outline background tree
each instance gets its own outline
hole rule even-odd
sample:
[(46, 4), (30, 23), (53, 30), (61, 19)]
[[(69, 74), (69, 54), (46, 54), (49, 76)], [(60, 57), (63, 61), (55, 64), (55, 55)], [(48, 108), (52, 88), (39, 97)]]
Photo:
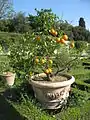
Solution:
[(10, 17), (13, 10), (12, 7), (12, 0), (0, 0), (0, 19), (3, 18), (7, 17), (8, 15)]
[(7, 32), (9, 32), (9, 26), (8, 26), (10, 23), (11, 22), (7, 19), (1, 19), (0, 22), (0, 31)]
[(25, 17), (25, 14), (21, 12), (17, 12), (19, 13), (16, 13), (14, 17), (12, 17), (14, 18), (10, 20), (9, 29), (10, 32), (13, 32), (11, 31), (15, 32), (22, 33), (30, 31), (30, 29), (31, 29), (29, 24), (28, 21), (27, 17)]
[(84, 29), (86, 27), (85, 24), (84, 18), (81, 17), (79, 20), (79, 26), (83, 27)]
[(75, 42), (76, 41), (80, 40), (81, 41), (86, 41), (90, 42), (90, 31), (89, 31), (84, 28), (79, 26), (75, 26), (75, 28), (74, 26), (72, 30), (74, 37)]
[(12, 32), (23, 33), (30, 31), (31, 31), (31, 28), (28, 22), (28, 18), (26, 17), (24, 13), (20, 12), (19, 12), (15, 14), (14, 14), (13, 18), (3, 19), (0, 20), (0, 31), (8, 32)]

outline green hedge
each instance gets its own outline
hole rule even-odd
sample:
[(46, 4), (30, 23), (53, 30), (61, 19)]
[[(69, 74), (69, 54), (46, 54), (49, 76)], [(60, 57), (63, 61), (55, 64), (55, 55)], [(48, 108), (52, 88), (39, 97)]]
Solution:
[(72, 88), (72, 91), (68, 101), (68, 108), (67, 109), (63, 109), (62, 111), (57, 114), (56, 115), (57, 120), (89, 120), (90, 116), (90, 93), (88, 93), (85, 91), (79, 90), (76, 88)]
[(60, 113), (60, 115), (57, 115), (57, 120), (89, 120), (90, 118), (90, 102), (85, 103), (82, 107), (77, 107), (69, 108), (65, 111)]
[(12, 43), (18, 40), (19, 40), (19, 39), (21, 36), (21, 34), (15, 33), (10, 33), (4, 32), (0, 32), (0, 44), (5, 52), (8, 52), (8, 49), (11, 44), (12, 46)]

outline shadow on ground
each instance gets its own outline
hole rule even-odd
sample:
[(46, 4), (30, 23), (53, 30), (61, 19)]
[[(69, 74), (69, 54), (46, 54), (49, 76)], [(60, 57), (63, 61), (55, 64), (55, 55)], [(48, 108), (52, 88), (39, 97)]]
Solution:
[(27, 87), (32, 88), (26, 84), (23, 83), (22, 85), (18, 87), (12, 88), (11, 89), (9, 88), (1, 92), (0, 93), (0, 120), (26, 120), (28, 119), (20, 115), (20, 113), (7, 101), (15, 102), (19, 104), (20, 101), (21, 103), (21, 94), (19, 93), (23, 93), (27, 92), (29, 95), (31, 93), (33, 97), (33, 92), (31, 91), (32, 89), (29, 89), (29, 91), (27, 91), (28, 89), (29, 88)]
[(8, 102), (3, 95), (0, 95), (0, 120), (26, 120), (24, 117), (19, 114), (19, 112), (17, 112), (15, 108), (9, 103)]
[(26, 83), (22, 83), (21, 85), (14, 88), (9, 89), (11, 88), (9, 88), (3, 92), (3, 96), (7, 99), (13, 102), (21, 103), (20, 102), (22, 101), (22, 97), (21, 97), (23, 93), (24, 97), (25, 97), (26, 94), (29, 98), (30, 97), (34, 98), (34, 93), (32, 89), (32, 87), (29, 83), (28, 85), (28, 82), (24, 82)]

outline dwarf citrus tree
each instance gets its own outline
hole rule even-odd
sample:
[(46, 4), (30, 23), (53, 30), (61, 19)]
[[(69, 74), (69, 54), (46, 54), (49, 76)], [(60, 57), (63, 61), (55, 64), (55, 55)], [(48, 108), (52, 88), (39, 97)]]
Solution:
[[(50, 79), (51, 81), (51, 76), (56, 75), (57, 73), (62, 71), (71, 66), (70, 64), (72, 63), (72, 58), (70, 57), (72, 48), (74, 48), (74, 41), (68, 41), (68, 37), (65, 33), (65, 32), (59, 29), (54, 27), (54, 22), (56, 22), (56, 16), (53, 15), (55, 14), (51, 14), (50, 11), (45, 10), (41, 10), (41, 12), (38, 11), (38, 13), (37, 20), (43, 19), (43, 23), (41, 24), (40, 22), (40, 32), (39, 30), (31, 32), (32, 33), (27, 32), (26, 34), (21, 36), (21, 38), (14, 43), (10, 48), (10, 54), (9, 58), (11, 59), (10, 65), (14, 68), (16, 72), (25, 75), (23, 76), (30, 75), (31, 75), (43, 72), (47, 75), (49, 81)], [(51, 20), (50, 18), (48, 22), (48, 18), (50, 16)], [(42, 28), (44, 29), (41, 29)]]
[(66, 69), (70, 63), (71, 59), (69, 54), (70, 52), (68, 51), (69, 49), (74, 47), (74, 41), (67, 43), (68, 37), (67, 35), (60, 32), (58, 32), (54, 29), (52, 27), (49, 31), (48, 29), (48, 33), (47, 35), (42, 32), (33, 32), (32, 34), (26, 33), (23, 37), (22, 35), (21, 40), (17, 41), (16, 43), (12, 45), (11, 50), (10, 59), (11, 57), (11, 64), (14, 69), (15, 67), (16, 73), (17, 71), (19, 72), (26, 75), (28, 74), (33, 75), (31, 74), (36, 74), (42, 72), (44, 72), (47, 76), (49, 80), (52, 75), (56, 75), (57, 73), (62, 71)]

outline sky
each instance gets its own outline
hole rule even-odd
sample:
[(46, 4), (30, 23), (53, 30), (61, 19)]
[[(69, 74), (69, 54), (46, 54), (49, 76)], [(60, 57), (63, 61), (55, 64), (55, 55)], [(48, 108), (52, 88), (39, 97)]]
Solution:
[(47, 9), (51, 8), (53, 12), (54, 13), (58, 16), (64, 20), (66, 20), (70, 23), (75, 26), (78, 26), (78, 22), (80, 17), (83, 17), (85, 21), (86, 25), (86, 28), (90, 30), (90, 0), (13, 0), (14, 10), (17, 12), (21, 11), (26, 13), (26, 15), (31, 14), (35, 15), (36, 14), (34, 9), (37, 8), (38, 10), (43, 9)]

